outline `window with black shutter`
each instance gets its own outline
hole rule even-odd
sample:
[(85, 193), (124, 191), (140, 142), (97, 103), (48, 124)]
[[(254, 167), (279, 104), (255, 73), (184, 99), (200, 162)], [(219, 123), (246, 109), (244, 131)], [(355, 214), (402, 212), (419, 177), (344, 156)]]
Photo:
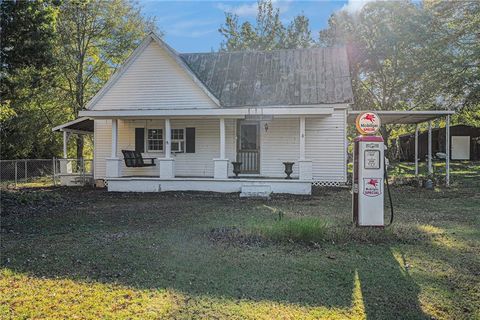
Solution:
[(135, 128), (135, 151), (142, 153), (144, 152), (145, 146), (145, 129), (143, 128)]
[(195, 153), (195, 128), (186, 128), (185, 131), (186, 135), (185, 150), (186, 153)]

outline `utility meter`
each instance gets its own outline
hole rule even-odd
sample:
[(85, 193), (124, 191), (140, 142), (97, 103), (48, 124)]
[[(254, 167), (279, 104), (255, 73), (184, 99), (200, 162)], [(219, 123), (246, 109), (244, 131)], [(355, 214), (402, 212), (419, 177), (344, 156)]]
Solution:
[(366, 112), (359, 115), (356, 122), (358, 131), (362, 134), (354, 140), (353, 164), (353, 221), (358, 226), (384, 226), (384, 150), (385, 150), (383, 137), (374, 135), (378, 130), (380, 126), (380, 120), (375, 113)]

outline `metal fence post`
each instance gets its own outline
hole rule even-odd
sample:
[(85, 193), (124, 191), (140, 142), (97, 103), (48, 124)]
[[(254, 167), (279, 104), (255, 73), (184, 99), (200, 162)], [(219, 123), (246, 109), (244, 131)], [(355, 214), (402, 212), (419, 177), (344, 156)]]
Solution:
[(27, 161), (25, 158), (24, 163), (25, 178), (25, 184), (27, 181)]
[(17, 187), (17, 176), (18, 170), (17, 165), (17, 161), (15, 161), (15, 187)]
[(55, 157), (53, 157), (52, 160), (52, 174), (53, 186), (56, 186), (55, 175), (56, 177), (56, 170), (55, 161)]

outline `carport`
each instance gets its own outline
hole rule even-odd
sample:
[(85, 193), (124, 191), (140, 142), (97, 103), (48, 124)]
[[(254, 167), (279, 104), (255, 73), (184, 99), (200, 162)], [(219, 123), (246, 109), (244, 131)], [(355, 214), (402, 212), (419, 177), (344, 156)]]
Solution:
[[(433, 110), (431, 111), (374, 111), (380, 118), (382, 124), (416, 124), (415, 135), (415, 174), (417, 177), (419, 172), (418, 165), (418, 142), (419, 124), (421, 123), (428, 122), (428, 172), (429, 174), (433, 173), (432, 160), (432, 121), (436, 119), (446, 117), (446, 172), (445, 183), (448, 187), (450, 183), (450, 117), (456, 112), (448, 110)], [(355, 120), (358, 115), (364, 111), (349, 110), (347, 120), (348, 124), (355, 124)]]

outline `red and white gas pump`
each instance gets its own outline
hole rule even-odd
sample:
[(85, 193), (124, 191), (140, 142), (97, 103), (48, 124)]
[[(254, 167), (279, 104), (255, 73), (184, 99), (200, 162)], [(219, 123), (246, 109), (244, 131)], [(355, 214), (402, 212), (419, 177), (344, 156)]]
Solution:
[(357, 129), (361, 135), (354, 140), (353, 163), (353, 220), (356, 226), (384, 226), (384, 182), (385, 162), (384, 153), (385, 149), (383, 137), (375, 135), (380, 127), (380, 119), (377, 114), (370, 112), (364, 112), (359, 115), (356, 120)]

